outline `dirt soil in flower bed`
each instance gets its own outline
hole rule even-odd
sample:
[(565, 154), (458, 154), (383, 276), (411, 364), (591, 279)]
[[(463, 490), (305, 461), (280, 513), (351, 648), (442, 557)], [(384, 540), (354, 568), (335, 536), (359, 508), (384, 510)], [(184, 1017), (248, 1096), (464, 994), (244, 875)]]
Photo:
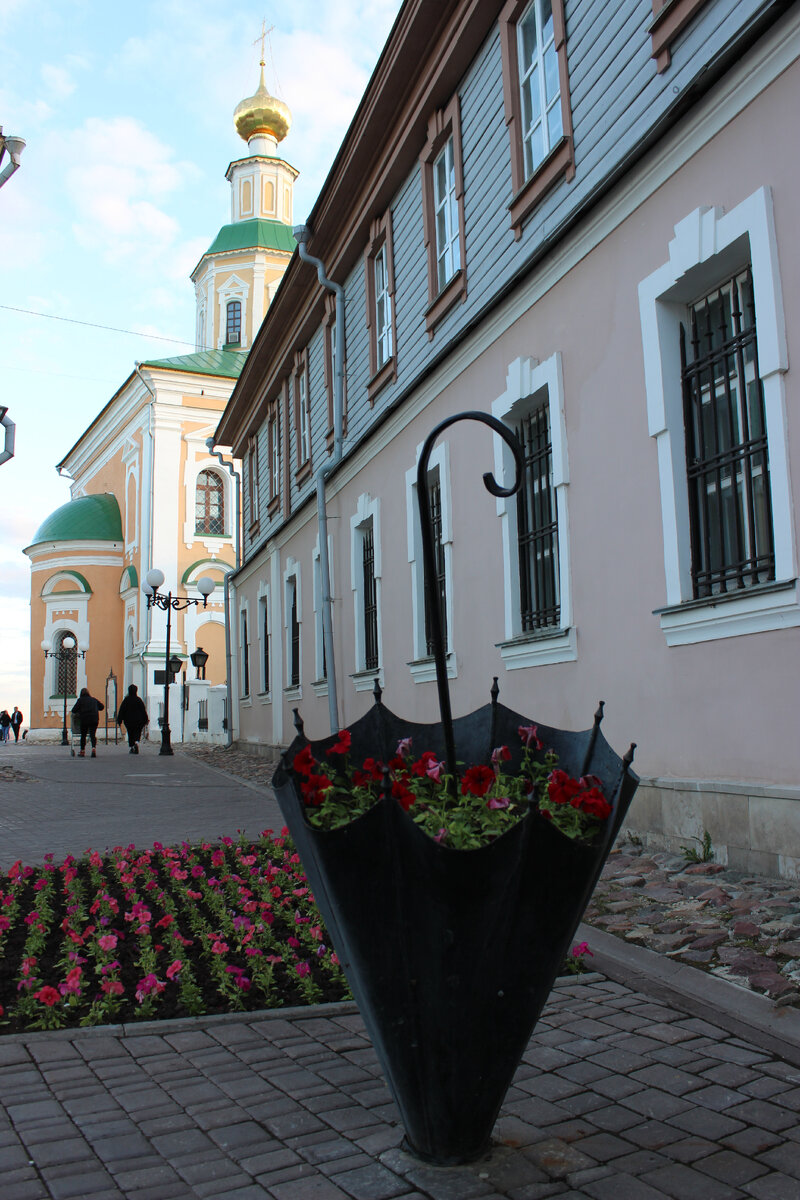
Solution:
[(264, 835), (256, 842), (234, 840), (143, 850), (130, 846), (36, 867), (16, 863), (0, 880), (0, 1033), (191, 1016), (342, 1000), (351, 994), (323, 927), (291, 840)]
[(743, 874), (714, 861), (690, 863), (685, 856), (650, 851), (623, 835), (609, 858), (583, 920), (617, 936), (772, 998), (776, 1004), (800, 1007), (800, 895), (795, 881)]

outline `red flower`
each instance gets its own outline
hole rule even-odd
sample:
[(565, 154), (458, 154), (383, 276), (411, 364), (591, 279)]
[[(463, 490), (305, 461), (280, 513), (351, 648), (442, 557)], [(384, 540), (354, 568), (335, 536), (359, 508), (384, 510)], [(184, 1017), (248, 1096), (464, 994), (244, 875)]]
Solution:
[(351, 738), (351, 734), (349, 730), (345, 729), (340, 732), (338, 740), (326, 752), (328, 756), (341, 754), (345, 755), (350, 751)]
[(34, 993), (34, 998), (49, 1007), (51, 1007), (60, 1002), (61, 997), (58, 991), (54, 987), (46, 986), (41, 988), (38, 992)]
[(478, 765), (468, 768), (465, 772), (461, 784), (461, 791), (463, 795), (471, 794), (478, 797), (482, 797), (488, 792), (495, 780), (494, 773), (490, 767), (482, 765)]
[(294, 758), (293, 763), (293, 768), (298, 774), (309, 775), (311, 774), (316, 764), (311, 750), (310, 745), (306, 745)]
[(580, 797), (580, 810), (590, 815), (605, 821), (611, 814), (612, 808), (601, 792), (597, 787), (593, 787), (582, 793)]
[(427, 775), (428, 770), (438, 762), (437, 757), (432, 751), (426, 751), (421, 756), (418, 761), (412, 764), (411, 770), (417, 777), (423, 777)]
[(415, 804), (416, 800), (414, 793), (409, 790), (399, 779), (392, 784), (392, 797), (396, 799), (403, 809), (408, 812), (411, 806)]
[(543, 744), (538, 736), (538, 726), (532, 725), (518, 727), (518, 734), (527, 747), (532, 747), (537, 750), (543, 749)]
[(548, 784), (548, 795), (551, 802), (555, 804), (562, 804), (571, 803), (581, 789), (580, 782), (572, 778), (563, 770), (556, 768), (549, 777)]
[(332, 787), (331, 779), (324, 775), (319, 775), (309, 774), (307, 779), (301, 786), (301, 792), (306, 805), (317, 807), (321, 805), (325, 797), (325, 792)]

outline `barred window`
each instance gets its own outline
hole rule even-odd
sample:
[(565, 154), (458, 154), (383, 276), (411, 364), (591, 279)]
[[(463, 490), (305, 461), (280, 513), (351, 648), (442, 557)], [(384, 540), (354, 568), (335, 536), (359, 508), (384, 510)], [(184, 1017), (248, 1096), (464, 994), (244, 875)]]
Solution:
[(378, 639), (377, 590), (375, 572), (374, 533), (371, 519), (362, 529), (363, 617), (364, 626), (365, 670), (376, 670), (379, 664)]
[(687, 326), (681, 325), (680, 338), (691, 543), (691, 575), (695, 599), (743, 589), (776, 578), (764, 396), (759, 373), (752, 277), (749, 267), (690, 306)]
[[(55, 696), (77, 696), (77, 637), (68, 630), (62, 630), (57, 634), (55, 642), (55, 650), (59, 657), (55, 660), (57, 668)], [(72, 647), (64, 647), (64, 641), (69, 637), (72, 641)]]
[(197, 533), (210, 536), (224, 535), (224, 483), (220, 475), (212, 470), (204, 470), (197, 476), (196, 491), (196, 517), (195, 528)]
[(519, 424), (516, 431), (522, 444), (525, 458), (525, 477), (517, 498), (517, 523), (520, 589), (521, 627), (524, 632), (560, 625), (557, 512), (552, 469), (552, 452), (548, 404), (542, 404), (526, 415)]
[[(429, 480), (428, 494), (434, 546), (435, 568), (434, 593), (438, 600), (440, 608), (443, 642), (445, 649), (448, 644), (447, 633), (446, 588), (445, 556), (442, 535), (442, 507), (440, 483), (437, 470), (435, 477)], [(430, 591), (425, 587), (425, 627), (426, 653), (431, 656), (434, 652), (432, 629)]]
[(289, 647), (290, 651), (289, 658), (289, 680), (290, 686), (299, 686), (300, 680), (300, 628), (298, 610), (297, 584), (296, 579), (292, 579), (289, 584), (290, 594), (290, 612)]

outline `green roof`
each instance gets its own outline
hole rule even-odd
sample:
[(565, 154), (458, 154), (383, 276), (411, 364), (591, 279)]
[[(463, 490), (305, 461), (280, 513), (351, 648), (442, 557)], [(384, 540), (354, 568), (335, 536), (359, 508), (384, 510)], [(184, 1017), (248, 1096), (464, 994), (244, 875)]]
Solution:
[(221, 376), (235, 379), (239, 376), (247, 356), (247, 352), (216, 349), (201, 351), (187, 355), (158, 360), (146, 360), (144, 366), (199, 374)]
[(296, 243), (290, 226), (276, 220), (260, 219), (253, 219), (224, 225), (206, 254), (212, 254), (237, 250), (257, 248), (271, 249), (291, 253), (296, 249)]
[(31, 545), (47, 542), (58, 542), (78, 540), (122, 541), (122, 526), (120, 512), (116, 497), (110, 493), (80, 497), (70, 501), (53, 512), (41, 525), (34, 536)]

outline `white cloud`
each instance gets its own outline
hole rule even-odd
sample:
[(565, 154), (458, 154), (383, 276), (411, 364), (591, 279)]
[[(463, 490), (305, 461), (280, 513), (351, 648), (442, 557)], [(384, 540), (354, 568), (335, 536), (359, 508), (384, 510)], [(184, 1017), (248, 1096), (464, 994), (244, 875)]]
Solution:
[(50, 95), (55, 101), (64, 100), (74, 92), (76, 86), (70, 74), (62, 67), (46, 64), (41, 67), (42, 80)]

